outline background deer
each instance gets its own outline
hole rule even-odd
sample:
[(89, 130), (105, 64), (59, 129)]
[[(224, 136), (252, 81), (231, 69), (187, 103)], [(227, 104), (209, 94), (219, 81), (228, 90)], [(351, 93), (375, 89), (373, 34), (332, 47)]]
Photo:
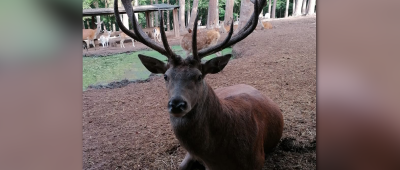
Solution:
[(107, 47), (109, 46), (108, 42), (109, 44), (110, 34), (111, 36), (111, 31), (107, 31), (106, 30), (105, 35), (101, 35), (100, 37), (100, 41), (104, 49), (104, 46), (108, 46)]
[(231, 54), (214, 58), (204, 63), (200, 59), (232, 45), (246, 38), (257, 26), (258, 15), (261, 11), (265, 0), (254, 0), (254, 12), (250, 21), (233, 37), (233, 23), (228, 35), (224, 41), (213, 46), (198, 51), (197, 44), (197, 24), (195, 24), (192, 34), (192, 46), (193, 54), (184, 59), (172, 51), (168, 43), (163, 26), (163, 16), (160, 15), (161, 38), (163, 43), (163, 47), (150, 38), (139, 28), (137, 20), (133, 15), (131, 0), (121, 0), (132, 23), (134, 33), (130, 32), (122, 23), (118, 9), (118, 2), (114, 0), (114, 7), (117, 23), (123, 32), (140, 42), (157, 51), (168, 58), (167, 63), (152, 57), (139, 54), (139, 58), (145, 67), (152, 73), (164, 75), (169, 100), (167, 105), (171, 123), (174, 133), (181, 145), (187, 150), (187, 154), (178, 168), (182, 170), (190, 169), (201, 162), (207, 170), (217, 170), (225, 169), (234, 170), (260, 170), (263, 166), (266, 152), (271, 151), (278, 143), (282, 135), (283, 127), (283, 118), (280, 109), (273, 101), (251, 86), (242, 84), (213, 90), (204, 79), (207, 74), (214, 74), (223, 70), (231, 58)]
[(96, 29), (83, 29), (83, 40), (87, 40), (88, 42), (87, 47), (90, 47), (90, 43), (92, 43), (92, 44), (96, 50), (94, 40), (100, 32), (101, 28), (101, 24), (104, 22), (102, 21), (99, 23), (94, 23), (98, 26), (97, 27)]
[(134, 44), (134, 39), (126, 34), (127, 33), (121, 32), (119, 35), (121, 39), (120, 42), (120, 44), (121, 48), (125, 48), (124, 43), (125, 40), (130, 39), (132, 42), (133, 47), (135, 47)]
[[(220, 33), (217, 31), (213, 29), (209, 30), (203, 31), (197, 31), (196, 29), (198, 39), (197, 44), (197, 49), (199, 50), (207, 48), (213, 45), (217, 44), (218, 41), (220, 37)], [(190, 33), (185, 34), (181, 40), (181, 46), (186, 52), (187, 57), (193, 50), (192, 45), (192, 32), (194, 32), (190, 29), (187, 31)], [(220, 56), (221, 54), (221, 52), (217, 52), (217, 55)]]
[(259, 18), (258, 25), (259, 23), (260, 27), (261, 30), (266, 29), (272, 29), (273, 27), (271, 23), (267, 21), (262, 21), (262, 18)]
[(153, 30), (153, 34), (155, 42), (156, 41), (161, 42), (161, 38), (160, 29), (159, 27), (155, 27)]
[[(225, 33), (229, 32), (230, 28), (230, 26), (226, 26), (224, 22), (225, 21), (220, 21), (220, 30), (218, 30), (222, 33)], [(237, 28), (239, 26), (234, 24), (233, 29), (234, 32)], [(232, 21), (228, 23), (234, 22)]]

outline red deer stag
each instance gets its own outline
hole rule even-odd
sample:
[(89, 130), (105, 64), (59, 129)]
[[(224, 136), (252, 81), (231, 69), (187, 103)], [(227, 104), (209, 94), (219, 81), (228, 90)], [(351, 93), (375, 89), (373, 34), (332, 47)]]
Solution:
[[(205, 81), (206, 74), (214, 74), (220, 72), (227, 64), (231, 57), (231, 53), (202, 63), (201, 58), (219, 51), (240, 41), (247, 37), (257, 26), (258, 14), (260, 13), (265, 0), (254, 0), (254, 12), (250, 21), (233, 37), (233, 23), (228, 35), (224, 41), (214, 46), (201, 50), (197, 50), (197, 25), (194, 26), (192, 37), (193, 54), (183, 58), (173, 52), (168, 43), (163, 27), (163, 16), (160, 15), (161, 38), (163, 43), (163, 47), (149, 37), (139, 28), (137, 20), (133, 15), (131, 0), (121, 0), (133, 25), (134, 34), (122, 25), (118, 9), (118, 1), (113, 2), (117, 22), (123, 32), (169, 58), (167, 63), (151, 57), (139, 54), (139, 58), (145, 67), (152, 73), (164, 74), (165, 81), (169, 99), (167, 106), (173, 131), (182, 146), (187, 150), (187, 154), (178, 168), (182, 170), (191, 169), (196, 165), (211, 170), (227, 169), (232, 170), (260, 170), (263, 166), (266, 152), (271, 151), (278, 143), (282, 135), (283, 127), (283, 116), (278, 106), (273, 101), (251, 86), (242, 84), (214, 90)], [(197, 16), (195, 21), (199, 20)]]

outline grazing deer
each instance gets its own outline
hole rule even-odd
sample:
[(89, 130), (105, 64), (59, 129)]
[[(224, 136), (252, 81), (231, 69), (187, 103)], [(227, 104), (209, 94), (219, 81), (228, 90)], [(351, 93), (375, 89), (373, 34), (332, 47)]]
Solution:
[(88, 47), (90, 47), (90, 43), (92, 43), (92, 44), (96, 50), (94, 40), (100, 32), (101, 30), (101, 24), (104, 22), (102, 21), (99, 23), (94, 23), (98, 26), (97, 27), (96, 29), (83, 29), (83, 40), (88, 40), (87, 48)]
[[(139, 58), (145, 67), (151, 72), (157, 74), (164, 74), (165, 82), (169, 100), (167, 105), (171, 124), (175, 135), (181, 144), (188, 152), (178, 169), (185, 170), (190, 169), (195, 165), (203, 164), (206, 169), (211, 170), (227, 169), (232, 170), (261, 170), (264, 164), (265, 153), (271, 151), (278, 143), (282, 135), (283, 127), (283, 116), (278, 106), (273, 101), (251, 86), (242, 84), (213, 90), (206, 82), (204, 77), (208, 74), (214, 74), (220, 72), (229, 62), (231, 54), (214, 58), (204, 63), (200, 59), (232, 45), (244, 39), (256, 28), (258, 16), (266, 0), (254, 0), (254, 14), (247, 24), (233, 36), (233, 23), (229, 33), (224, 41), (216, 45), (202, 50), (198, 50), (197, 39), (197, 23), (193, 26), (192, 41), (193, 54), (183, 58), (173, 52), (169, 46), (163, 26), (163, 16), (160, 15), (161, 38), (163, 43), (163, 47), (150, 38), (139, 28), (137, 20), (133, 15), (131, 0), (121, 0), (133, 25), (134, 33), (130, 32), (123, 24), (119, 15), (118, 2), (114, 0), (114, 9), (117, 22), (123, 32), (140, 42), (157, 51), (168, 58), (167, 63), (152, 57), (139, 54)], [(196, 23), (198, 19), (198, 14), (196, 18)]]
[(127, 35), (126, 33), (122, 32), (119, 34), (121, 39), (120, 42), (120, 44), (121, 48), (125, 48), (124, 43), (125, 40), (130, 39), (132, 42), (133, 47), (135, 47), (134, 44), (134, 39)]
[[(217, 31), (213, 29), (209, 30), (203, 31), (196, 31), (198, 40), (197, 43), (197, 49), (199, 50), (207, 48), (213, 45), (217, 44), (218, 41), (220, 37), (220, 33)], [(192, 36), (193, 34), (191, 29), (189, 28), (188, 32), (190, 33), (185, 34), (181, 40), (181, 46), (186, 52), (187, 57), (193, 50), (192, 45)], [(219, 56), (222, 54), (218, 50), (217, 55)]]

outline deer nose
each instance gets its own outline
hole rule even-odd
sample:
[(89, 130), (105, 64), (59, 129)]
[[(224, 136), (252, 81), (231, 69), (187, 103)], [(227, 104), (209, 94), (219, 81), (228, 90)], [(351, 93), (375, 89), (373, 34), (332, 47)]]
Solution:
[(168, 109), (170, 113), (180, 113), (185, 110), (187, 106), (187, 102), (179, 98), (175, 98), (171, 99), (168, 103)]

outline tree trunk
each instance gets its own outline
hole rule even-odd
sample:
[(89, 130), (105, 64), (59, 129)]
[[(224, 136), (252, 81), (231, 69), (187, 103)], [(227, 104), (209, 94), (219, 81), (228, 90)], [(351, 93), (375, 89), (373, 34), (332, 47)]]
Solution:
[(272, 6), (271, 1), (273, 0), (269, 0), (269, 4), (268, 9), (269, 18), (271, 18), (271, 4)]
[[(139, 20), (138, 13), (134, 13), (134, 15), (138, 22), (139, 22)], [(135, 6), (139, 6), (138, 3), (139, 0), (135, 0), (134, 5)]]
[[(170, 13), (168, 9), (167, 12), (167, 31), (170, 31)], [(167, 4), (169, 4), (169, 0), (167, 0)]]
[(306, 14), (307, 10), (306, 12), (307, 6), (307, 0), (303, 0), (302, 7), (302, 12), (301, 12), (303, 15)]
[[(179, 12), (179, 27), (181, 32), (184, 32), (185, 28), (185, 0), (179, 0), (179, 7), (180, 5)], [(175, 22), (174, 24), (176, 24)]]
[[(158, 20), (159, 15), (158, 11), (156, 11), (154, 12), (155, 18), (155, 25), (154, 23), (155, 27), (159, 26), (159, 18)], [(155, 0), (155, 4), (158, 4), (158, 0)]]
[(207, 29), (210, 29), (212, 24), (215, 27), (217, 25), (218, 19), (216, 16), (217, 16), (217, 12), (218, 4), (217, 0), (210, 0), (209, 3), (208, 13), (207, 24)]
[(293, 16), (301, 16), (301, 11), (303, 0), (296, 0), (296, 5), (297, 3), (295, 10), (295, 12), (294, 12)]
[(276, 16), (276, 0), (274, 0), (273, 3), (272, 11), (271, 18), (275, 18)]
[(188, 27), (188, 25), (190, 22), (190, 0), (188, 0), (188, 7), (187, 12), (187, 16), (186, 20), (187, 18), (186, 27)]
[[(149, 18), (150, 24), (149, 25), (150, 27), (154, 27), (153, 23), (154, 17), (153, 12), (149, 12), (149, 14), (150, 20)], [(153, 0), (150, 0), (150, 5), (154, 4), (153, 3)]]
[(309, 0), (308, 11), (307, 10), (307, 15), (311, 15), (314, 14), (315, 6), (315, 4), (316, 0)]
[(243, 0), (241, 1), (240, 16), (238, 28), (237, 30), (243, 29), (241, 28), (244, 26), (245, 26), (254, 11), (254, 7), (253, 3), (249, 0)]
[(193, 5), (190, 18), (189, 22), (190, 21), (187, 27), (187, 28), (191, 28), (192, 29), (194, 24), (195, 18), (198, 11), (198, 4), (199, 0), (193, 0)]
[(293, 0), (292, 12), (292, 16), (294, 16), (295, 12), (296, 0)]
[(232, 18), (232, 22), (234, 22), (233, 19), (233, 14), (234, 0), (226, 0), (226, 4), (225, 4), (226, 6), (225, 11), (224, 24), (227, 25), (229, 24), (229, 20), (230, 22)]
[(286, 3), (285, 16), (283, 17), (287, 18), (288, 16), (289, 4), (289, 0), (287, 0)]

